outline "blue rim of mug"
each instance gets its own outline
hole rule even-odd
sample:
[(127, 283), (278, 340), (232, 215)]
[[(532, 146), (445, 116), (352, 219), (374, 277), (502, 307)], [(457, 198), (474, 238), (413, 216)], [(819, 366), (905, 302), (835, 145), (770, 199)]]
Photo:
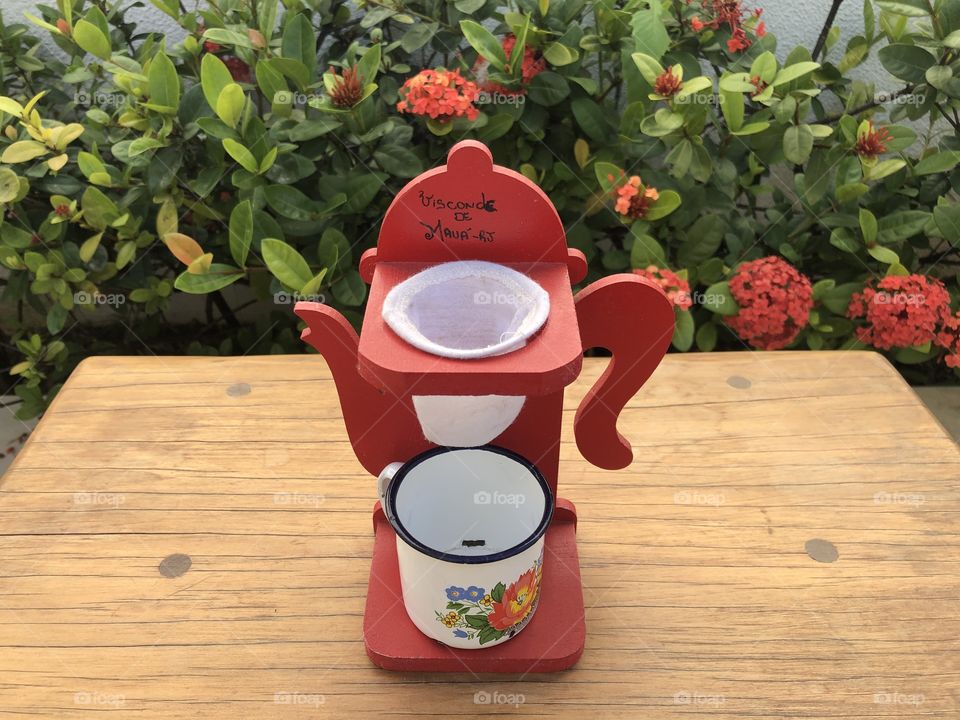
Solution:
[[(402, 465), (391, 480), (383, 509), (388, 520), (396, 533), (407, 545), (428, 556), (442, 561), (460, 564), (486, 564), (503, 560), (516, 556), (533, 546), (543, 537), (551, 521), (554, 510), (553, 493), (542, 474), (533, 463), (522, 456), (508, 449), (492, 445), (470, 447), (437, 447), (421, 453)], [(414, 468), (434, 456), (456, 451), (484, 451), (502, 455), (524, 466), (537, 481), (543, 491), (545, 504), (543, 516), (535, 530), (521, 542), (508, 549), (485, 555), (471, 555), (467, 556), (448, 553), (433, 548), (421, 542), (409, 532), (393, 511), (398, 490), (403, 480)]]

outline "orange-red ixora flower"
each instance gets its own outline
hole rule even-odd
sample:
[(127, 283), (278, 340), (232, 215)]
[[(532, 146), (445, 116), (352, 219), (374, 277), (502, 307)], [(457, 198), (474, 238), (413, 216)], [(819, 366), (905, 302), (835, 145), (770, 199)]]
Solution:
[(662, 288), (673, 305), (682, 310), (688, 309), (693, 305), (689, 283), (671, 270), (664, 268), (659, 268), (654, 265), (650, 265), (645, 268), (634, 269), (634, 273), (655, 283)]
[(531, 568), (505, 590), (500, 602), (494, 602), (492, 611), (488, 616), (488, 622), (490, 626), (497, 630), (503, 631), (523, 621), (533, 609), (536, 601), (539, 589), (535, 570)]
[(808, 322), (809, 313), (813, 306), (812, 286), (808, 278), (784, 260), (776, 256), (769, 256), (742, 264), (728, 283), (731, 294), (739, 306), (737, 314), (725, 318), (725, 323), (743, 340), (754, 348), (765, 350), (781, 349), (793, 342)]
[(854, 148), (856, 153), (862, 158), (869, 160), (874, 160), (878, 156), (887, 151), (887, 142), (891, 139), (889, 131), (886, 127), (879, 128), (875, 128), (872, 121), (866, 121), (858, 131), (857, 141)]
[(238, 82), (243, 82), (247, 83), (251, 81), (250, 67), (238, 57), (233, 56), (223, 58), (224, 63), (228, 69), (233, 79)]
[(699, 32), (705, 27), (705, 23), (700, 20), (698, 16), (693, 16), (690, 21), (691, 27), (695, 32)]
[(644, 186), (639, 176), (635, 175), (630, 177), (614, 189), (614, 194), (616, 198), (615, 207), (616, 213), (636, 219), (642, 219), (649, 210), (651, 204), (659, 198), (659, 193), (656, 188)]
[(462, 77), (459, 70), (427, 69), (406, 80), (400, 91), (401, 98), (396, 107), (398, 111), (427, 117), (441, 121), (449, 121), (458, 117), (465, 117), (472, 121), (480, 114), (474, 103), (479, 91), (476, 84)]
[(755, 97), (764, 91), (768, 87), (768, 83), (764, 82), (759, 75), (755, 75), (750, 77), (750, 82), (755, 88), (754, 92), (751, 93), (751, 97)]
[(960, 369), (960, 313), (953, 315), (947, 315), (943, 320), (943, 325), (940, 331), (935, 338), (936, 344), (944, 348), (946, 352), (943, 358), (944, 362), (948, 367)]
[(357, 67), (348, 68), (343, 70), (342, 75), (338, 75), (337, 70), (331, 66), (328, 72), (333, 76), (333, 86), (330, 92), (331, 103), (335, 106), (341, 108), (351, 108), (361, 101), (363, 97), (363, 79), (360, 75)]
[(682, 78), (673, 72), (673, 66), (668, 66), (655, 80), (653, 88), (654, 93), (662, 97), (670, 97), (676, 94), (682, 87)]
[(953, 324), (950, 308), (950, 295), (941, 281), (918, 274), (902, 276), (886, 276), (879, 280), (867, 283), (862, 292), (853, 294), (847, 314), (850, 319), (863, 319), (865, 324), (856, 330), (858, 339), (879, 349), (903, 348), (917, 346), (934, 340), (949, 349), (948, 335), (938, 335), (945, 330), (948, 334)]

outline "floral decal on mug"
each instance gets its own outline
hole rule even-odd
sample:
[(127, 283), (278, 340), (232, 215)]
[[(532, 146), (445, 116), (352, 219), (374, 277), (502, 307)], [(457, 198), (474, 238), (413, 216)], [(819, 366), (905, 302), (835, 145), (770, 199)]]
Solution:
[(447, 605), (446, 612), (436, 611), (437, 620), (451, 629), (454, 636), (463, 639), (478, 639), (481, 645), (515, 634), (529, 621), (538, 601), (542, 574), (542, 555), (534, 565), (508, 586), (501, 581), (487, 593), (483, 587), (473, 586), (464, 587), (453, 586), (446, 588)]

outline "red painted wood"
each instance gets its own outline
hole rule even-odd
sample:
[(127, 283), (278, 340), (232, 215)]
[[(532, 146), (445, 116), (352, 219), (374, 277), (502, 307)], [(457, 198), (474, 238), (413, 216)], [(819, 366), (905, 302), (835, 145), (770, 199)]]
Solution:
[(576, 513), (573, 504), (561, 498), (557, 505), (557, 512), (546, 535), (542, 594), (533, 618), (525, 629), (511, 640), (493, 647), (468, 650), (450, 648), (422, 634), (409, 619), (403, 605), (396, 551), (396, 535), (377, 504), (374, 510), (375, 543), (364, 617), (364, 640), (367, 654), (376, 665), (394, 671), (494, 673), (554, 672), (572, 667), (582, 655), (586, 635), (584, 607), (576, 540)]
[(577, 295), (575, 301), (584, 350), (599, 347), (612, 351), (612, 358), (605, 372), (585, 397), (576, 413), (574, 427), (576, 442), (584, 458), (596, 466), (607, 469), (619, 469), (629, 465), (633, 457), (630, 444), (616, 429), (617, 420), (624, 406), (636, 393), (658, 366), (671, 342), (675, 321), (672, 305), (660, 287), (640, 276), (623, 274), (608, 277), (593, 283)]

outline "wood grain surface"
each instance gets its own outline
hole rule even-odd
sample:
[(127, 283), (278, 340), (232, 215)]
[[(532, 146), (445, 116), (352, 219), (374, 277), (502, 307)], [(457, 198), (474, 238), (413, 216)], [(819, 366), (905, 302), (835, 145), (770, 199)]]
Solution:
[(957, 718), (960, 713), (960, 452), (887, 361), (871, 353), (777, 353), (670, 355), (624, 413), (619, 428), (632, 441), (637, 459), (630, 468), (615, 473), (590, 467), (577, 455), (570, 428), (577, 403), (604, 366), (592, 359), (567, 393), (559, 491), (579, 507), (578, 539), (587, 611), (587, 648), (576, 669), (551, 676), (398, 675), (374, 668), (363, 652), (362, 615), (373, 539), (370, 516), (376, 485), (352, 456), (326, 365), (318, 356), (232, 358), (95, 358), (81, 364), (0, 486), (0, 716), (30, 718), (324, 718), (526, 716), (550, 718)]

